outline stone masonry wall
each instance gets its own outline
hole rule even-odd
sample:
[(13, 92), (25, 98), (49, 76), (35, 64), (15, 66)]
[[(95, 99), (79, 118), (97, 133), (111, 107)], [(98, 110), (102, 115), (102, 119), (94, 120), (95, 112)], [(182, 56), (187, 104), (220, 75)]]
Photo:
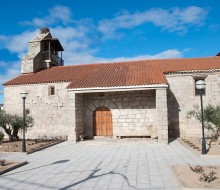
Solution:
[[(30, 110), (30, 114), (34, 119), (34, 127), (27, 132), (27, 138), (37, 138), (45, 136), (48, 138), (55, 137), (61, 137), (65, 138), (68, 137), (68, 140), (76, 141), (75, 122), (75, 93), (71, 92), (67, 93), (65, 88), (70, 83), (50, 83), (48, 84), (40, 84), (17, 86), (5, 86), (4, 91), (4, 104), (6, 113), (9, 113), (22, 115), (23, 108), (22, 105), (22, 99), (19, 93), (23, 90), (25, 90), (29, 93), (26, 99), (26, 109)], [(55, 86), (55, 95), (49, 95), (49, 86)]]
[(37, 42), (33, 42), (29, 43), (29, 50), (27, 54), (26, 54), (22, 60), (22, 64), (21, 73), (30, 73), (35, 71), (39, 69), (40, 68), (41, 60), (41, 56), (39, 56), (39, 54), (41, 50), (40, 42), (39, 41)]
[(156, 134), (156, 127), (157, 123), (156, 116), (156, 109), (155, 90), (148, 90), (144, 91), (138, 91), (118, 92), (98, 93), (94, 93), (84, 94), (84, 104), (85, 132), (89, 137), (93, 138), (93, 111), (100, 106), (104, 106), (110, 109), (112, 113), (113, 125), (113, 136), (150, 136)]
[[(202, 77), (206, 77), (205, 81), (206, 83), (206, 94), (203, 98), (204, 104), (204, 108), (207, 104), (220, 105), (220, 73), (201, 73), (199, 74), (171, 75), (167, 75), (166, 77), (169, 83), (168, 98), (168, 112), (169, 136), (172, 137), (201, 137), (201, 124), (195, 119), (186, 119), (187, 112), (193, 109), (193, 105), (198, 105), (200, 108), (200, 96), (195, 96), (195, 82), (194, 78)], [(207, 135), (207, 130), (206, 133)]]

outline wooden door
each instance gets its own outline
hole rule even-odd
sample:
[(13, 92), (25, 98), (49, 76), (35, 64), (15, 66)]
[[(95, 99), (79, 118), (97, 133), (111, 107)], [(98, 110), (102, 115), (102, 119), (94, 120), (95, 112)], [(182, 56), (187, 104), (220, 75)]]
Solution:
[(108, 108), (104, 107), (100, 107), (96, 109), (93, 114), (93, 122), (94, 136), (112, 136), (113, 132), (112, 125), (112, 116), (111, 112)]

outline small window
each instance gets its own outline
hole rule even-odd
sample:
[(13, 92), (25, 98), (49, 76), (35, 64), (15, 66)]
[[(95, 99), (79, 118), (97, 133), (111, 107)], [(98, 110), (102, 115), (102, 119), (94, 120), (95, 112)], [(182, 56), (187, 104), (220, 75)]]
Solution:
[(49, 95), (55, 95), (55, 86), (49, 86)]
[[(198, 95), (200, 95), (200, 89), (199, 91), (196, 87), (196, 83), (198, 80), (202, 80), (205, 81), (205, 78), (196, 78), (195, 80), (194, 78), (195, 84), (195, 93), (196, 97)], [(202, 95), (206, 95), (206, 89), (202, 89)]]

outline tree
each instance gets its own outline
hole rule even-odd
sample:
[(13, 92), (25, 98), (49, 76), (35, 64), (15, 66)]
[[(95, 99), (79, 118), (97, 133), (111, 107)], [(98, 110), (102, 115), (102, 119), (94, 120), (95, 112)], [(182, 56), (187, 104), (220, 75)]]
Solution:
[[(208, 104), (204, 109), (204, 123), (205, 127), (209, 130), (212, 130), (214, 136), (212, 137), (218, 138), (218, 137), (220, 134), (220, 105), (215, 106)], [(189, 118), (193, 117), (202, 122), (202, 119), (201, 110), (200, 110), (198, 105), (194, 105), (194, 109), (188, 112), (187, 114), (187, 118)]]
[[(7, 114), (3, 112), (0, 112), (0, 127), (2, 127), (7, 135), (8, 135), (10, 141), (14, 140), (18, 140), (19, 139), (18, 135), (19, 129), (20, 131), (23, 127), (23, 117), (19, 116), (20, 115), (15, 115)], [(26, 116), (25, 124), (26, 128), (26, 130), (31, 127), (33, 126), (34, 122), (32, 117), (30, 116)]]

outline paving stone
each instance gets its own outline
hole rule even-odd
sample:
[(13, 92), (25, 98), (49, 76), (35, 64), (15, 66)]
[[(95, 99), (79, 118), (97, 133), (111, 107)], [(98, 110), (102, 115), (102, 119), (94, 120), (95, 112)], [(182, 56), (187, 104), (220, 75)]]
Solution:
[(26, 165), (4, 174), (0, 178), (0, 190), (13, 189), (13, 190), (28, 189), (70, 189), (92, 189), (96, 190), (115, 189), (127, 190), (134, 189), (146, 189), (159, 190), (166, 189), (175, 190), (179, 188), (179, 184), (175, 179), (171, 171), (170, 166), (177, 164), (189, 164), (220, 165), (220, 158), (206, 158), (197, 156), (181, 145), (178, 141), (174, 141), (168, 145), (140, 141), (140, 142), (120, 139), (122, 141), (106, 141), (102, 140), (86, 141), (74, 144), (70, 144), (68, 141), (49, 148), (45, 150), (28, 155), (10, 154), (0, 154), (1, 159), (27, 161), (30, 163)]

